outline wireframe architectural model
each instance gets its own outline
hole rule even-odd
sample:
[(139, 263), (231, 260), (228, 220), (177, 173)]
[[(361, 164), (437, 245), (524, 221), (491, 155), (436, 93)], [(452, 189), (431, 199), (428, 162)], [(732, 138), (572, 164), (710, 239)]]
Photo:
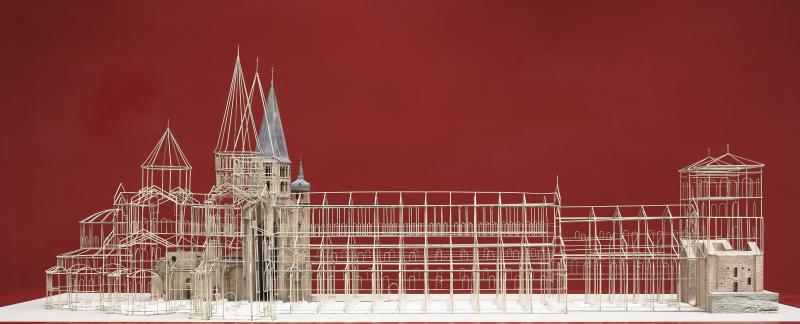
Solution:
[[(168, 126), (141, 166), (141, 187), (134, 192), (118, 187), (111, 206), (80, 221), (80, 248), (57, 256), (56, 265), (46, 270), (47, 308), (83, 310), (92, 309), (125, 314), (185, 313), (193, 319), (275, 319), (286, 313), (479, 313), (528, 313), (582, 311), (679, 311), (746, 312), (776, 310), (777, 294), (763, 290), (764, 221), (762, 215), (762, 164), (728, 152), (718, 157), (709, 156), (680, 170), (680, 202), (672, 205), (563, 206), (557, 180), (553, 192), (312, 192), (300, 161), (297, 179), (290, 181), (290, 162), (272, 79), (266, 95), (257, 71), (248, 87), (238, 53), (214, 155), (216, 183), (207, 194), (194, 193), (191, 187), (192, 167)], [(258, 126), (252, 110), (263, 115)]]

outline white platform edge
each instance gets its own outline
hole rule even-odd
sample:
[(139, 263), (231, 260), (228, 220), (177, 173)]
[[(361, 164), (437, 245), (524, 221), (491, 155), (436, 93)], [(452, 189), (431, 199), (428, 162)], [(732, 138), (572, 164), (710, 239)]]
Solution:
[[(721, 322), (739, 322), (750, 321), (769, 322), (776, 321), (795, 322), (800, 321), (800, 308), (779, 304), (779, 312), (755, 314), (715, 314), (702, 312), (571, 312), (564, 314), (280, 314), (276, 322), (596, 322)], [(132, 315), (110, 314), (94, 310), (80, 311), (44, 309), (45, 297), (26, 302), (0, 307), (0, 322), (7, 322), (133, 322), (221, 322), (215, 319), (208, 321), (189, 318), (188, 314), (182, 313), (163, 315), (139, 316)], [(242, 322), (242, 320), (222, 320), (226, 322)]]

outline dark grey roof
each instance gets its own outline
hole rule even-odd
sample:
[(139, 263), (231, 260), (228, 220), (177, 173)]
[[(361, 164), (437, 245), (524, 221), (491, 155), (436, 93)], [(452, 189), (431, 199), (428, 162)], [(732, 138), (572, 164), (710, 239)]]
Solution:
[[(268, 157), (273, 157), (284, 162), (289, 162), (289, 157), (283, 129), (274, 88), (274, 82), (271, 81), (269, 90), (264, 109), (264, 115), (262, 119), (258, 136), (259, 146), (262, 153)], [(260, 93), (263, 97), (263, 91), (261, 87), (260, 80), (257, 78), (258, 85)]]

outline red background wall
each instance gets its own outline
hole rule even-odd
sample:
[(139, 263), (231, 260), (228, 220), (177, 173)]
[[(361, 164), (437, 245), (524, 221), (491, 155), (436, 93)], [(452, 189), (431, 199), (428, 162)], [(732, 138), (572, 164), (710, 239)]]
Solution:
[(44, 291), (44, 269), (54, 264), (56, 254), (78, 247), (78, 220), (110, 205), (118, 182), (133, 190), (139, 187), (139, 166), (163, 131), (167, 119), (194, 168), (194, 190), (207, 191), (213, 180), (212, 153), (223, 111), (237, 44), (241, 46), (246, 73), (254, 73), (255, 57), (260, 56), (264, 75), (275, 65), (280, 106), (291, 158), (304, 157), (306, 175), (315, 190), (457, 190), (552, 191), (558, 173), (565, 204), (669, 203), (678, 202), (678, 169), (705, 156), (707, 148), (720, 155), (729, 143), (734, 153), (765, 163), (766, 288), (784, 293), (800, 293), (792, 263), (798, 255), (795, 241), (800, 225), (794, 208), (800, 177), (796, 171), (800, 83), (800, 2), (753, 1), (619, 2), (352, 2), (248, 3), (146, 2), (26, 2), (4, 2), (0, 15), (0, 80), (3, 182), (0, 218), (0, 295)]

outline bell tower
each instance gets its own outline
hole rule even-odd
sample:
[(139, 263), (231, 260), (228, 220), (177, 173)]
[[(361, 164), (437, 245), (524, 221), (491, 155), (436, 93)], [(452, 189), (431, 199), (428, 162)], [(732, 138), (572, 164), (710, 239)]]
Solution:
[(286, 201), (290, 196), (290, 174), (291, 162), (289, 157), (276, 96), (273, 69), (271, 74), (270, 85), (266, 98), (258, 71), (256, 72), (250, 92), (252, 100), (260, 102), (263, 109), (263, 116), (260, 123), (258, 138), (259, 155), (263, 158), (263, 166), (266, 191), (281, 201)]
[[(762, 206), (763, 202), (762, 179), (764, 164), (736, 155), (727, 150), (725, 154), (715, 157), (709, 156), (680, 170), (681, 185), (680, 200), (687, 208), (695, 208), (696, 217), (691, 219), (686, 238), (704, 240), (728, 240), (734, 250), (748, 249), (748, 242), (755, 242), (763, 252), (764, 247)], [(689, 210), (685, 210), (685, 215), (689, 215)]]
[(216, 187), (220, 187), (226, 184), (237, 186), (244, 190), (249, 189), (253, 186), (258, 186), (258, 183), (253, 183), (258, 177), (253, 178), (249, 171), (253, 169), (253, 158), (259, 151), (255, 122), (252, 113), (250, 99), (246, 87), (239, 55), (238, 49), (227, 100), (226, 107), (219, 133), (218, 140), (214, 151), (215, 161)]

